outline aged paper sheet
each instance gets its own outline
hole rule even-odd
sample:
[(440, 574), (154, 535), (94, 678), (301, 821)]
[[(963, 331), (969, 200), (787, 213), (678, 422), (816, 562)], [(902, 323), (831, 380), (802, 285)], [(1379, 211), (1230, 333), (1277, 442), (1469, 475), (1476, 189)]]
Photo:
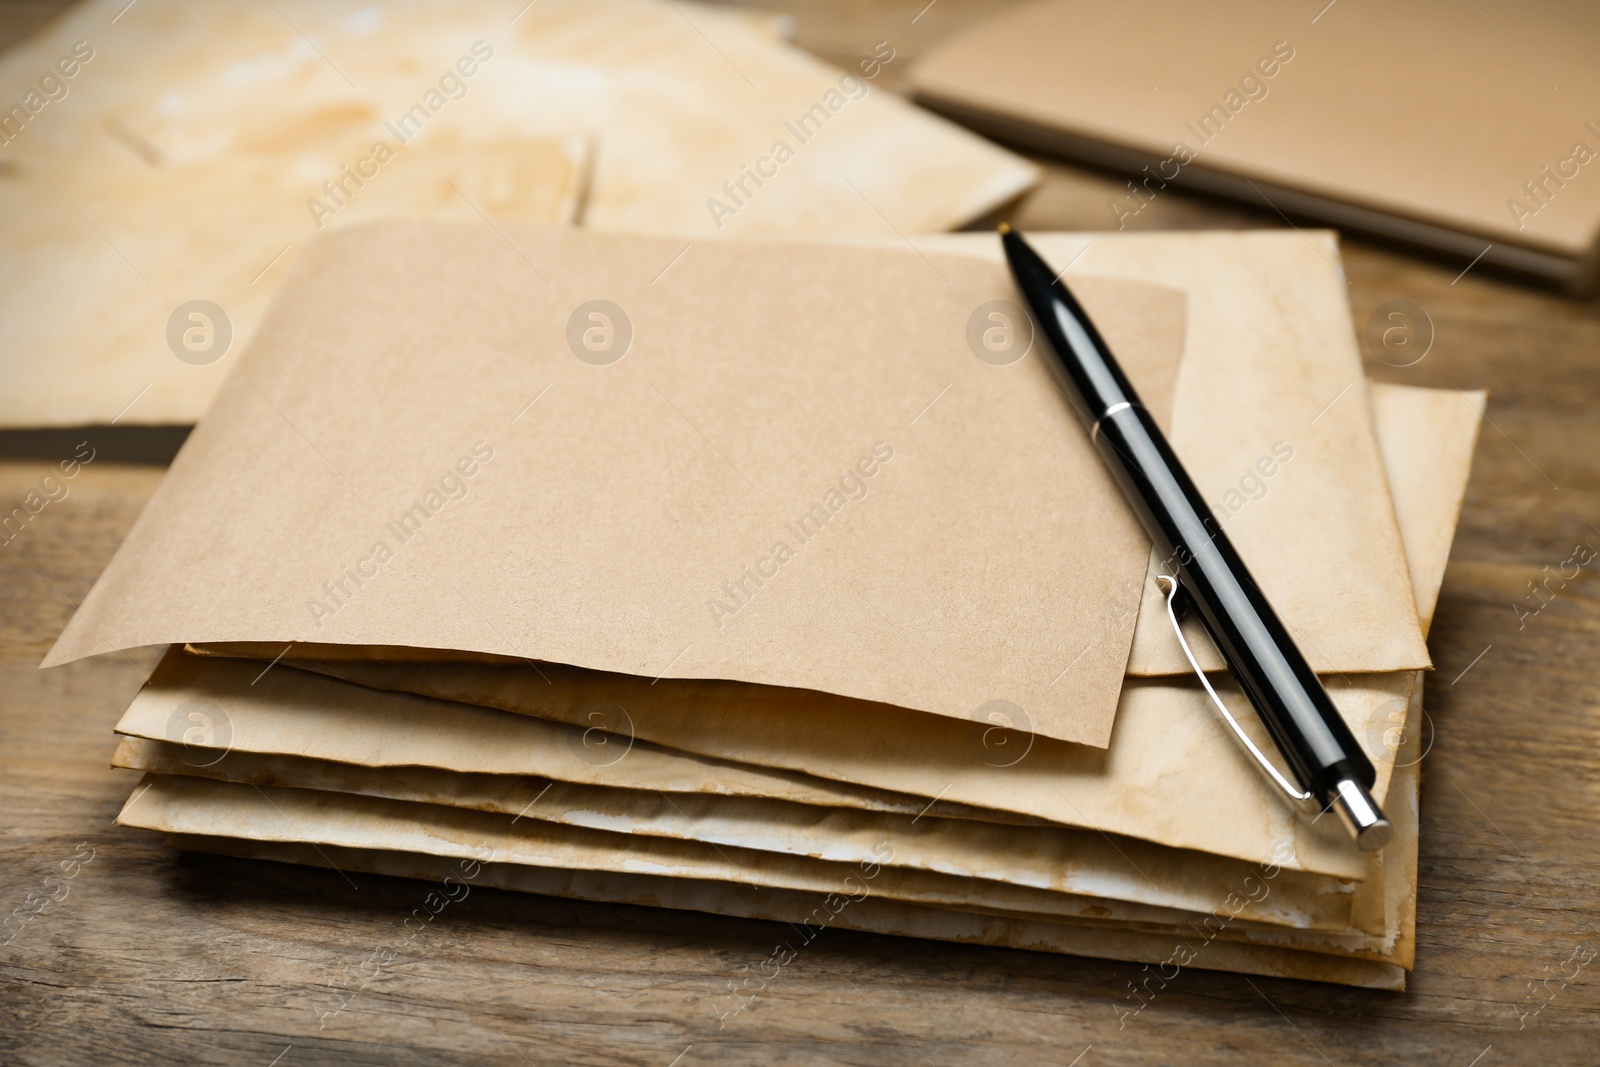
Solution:
[[(624, 673), (638, 679), (730, 679), (852, 698), (856, 716), (912, 708), (964, 720), (995, 699), (1026, 707), (1038, 733), (1097, 747), (1108, 742), (1149, 544), (1038, 360), (988, 362), (969, 343), (985, 307), (1011, 290), (1004, 267), (973, 257), (833, 245), (724, 242), (699, 248), (659, 276), (682, 248), (673, 241), (508, 224), (515, 246), (486, 226), (388, 223), (333, 233), (300, 260), (261, 331), (47, 662), (135, 645), (240, 641), (398, 646), (485, 653)], [(1183, 296), (1170, 288), (1119, 279), (1080, 287), (1154, 411), (1168, 411), (1183, 338)]]

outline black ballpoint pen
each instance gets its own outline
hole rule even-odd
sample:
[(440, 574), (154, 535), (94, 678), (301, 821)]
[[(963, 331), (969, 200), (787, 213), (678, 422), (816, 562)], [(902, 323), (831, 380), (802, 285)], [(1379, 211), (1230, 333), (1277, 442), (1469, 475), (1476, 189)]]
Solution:
[(1046, 340), (1047, 359), (1087, 425), (1092, 440), (1209, 633), (1306, 794), (1337, 810), (1363, 850), (1377, 850), (1388, 841), (1392, 828), (1370, 794), (1376, 772), (1330, 698), (1254, 580), (1080, 304), (1042, 258), (1009, 226), (1001, 225), (1001, 239), (1016, 285)]

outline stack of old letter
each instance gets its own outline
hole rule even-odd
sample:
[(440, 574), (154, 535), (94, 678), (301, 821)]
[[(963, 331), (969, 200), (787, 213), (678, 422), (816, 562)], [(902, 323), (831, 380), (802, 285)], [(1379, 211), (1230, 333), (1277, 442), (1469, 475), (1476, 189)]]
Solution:
[[(680, 241), (536, 225), (415, 222), (342, 229), (308, 247), (152, 501), (46, 662), (137, 646), (173, 646), (119, 723), (118, 765), (146, 772), (120, 817), (186, 848), (564, 896), (783, 920), (779, 964), (825, 928), (844, 928), (1144, 962), (1128, 1012), (1189, 966), (1399, 989), (1413, 957), (1424, 644), (1464, 489), (1482, 397), (1366, 383), (1329, 234), (1037, 235), (1094, 316), (1373, 760), (1396, 839), (1376, 857), (1356, 851), (1335, 819), (1289, 805), (1232, 740), (1184, 663), (1152, 579), (1160, 564), (1039, 358), (992, 235), (950, 235), (899, 245)], [(1271, 752), (1237, 690), (1221, 690)]]

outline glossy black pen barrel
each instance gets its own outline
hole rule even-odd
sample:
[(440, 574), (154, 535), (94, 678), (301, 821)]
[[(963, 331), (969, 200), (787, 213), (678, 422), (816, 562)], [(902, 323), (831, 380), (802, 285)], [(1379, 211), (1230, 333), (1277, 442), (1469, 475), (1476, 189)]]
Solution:
[(1016, 233), (1006, 230), (1001, 238), (1019, 291), (1028, 300), (1030, 310), (1051, 348), (1044, 358), (1055, 357), (1054, 368), (1065, 380), (1087, 429), (1106, 412), (1139, 402), (1136, 391), (1106, 347), (1090, 319), (1075, 297), (1051, 272), (1050, 267)]
[(1374, 768), (1253, 578), (1081, 306), (1045, 263), (1019, 236), (1003, 229), (1003, 242), (1016, 282), (1048, 344), (1045, 353), (1091, 433), (1098, 450), (1214, 641), (1303, 788), (1325, 801), (1333, 800), (1342, 782), (1357, 782), (1370, 790), (1376, 777)]
[(1327, 798), (1340, 778), (1351, 777), (1372, 789), (1375, 771), (1333, 703), (1197, 491), (1147, 410), (1135, 405), (1103, 417), (1093, 432), (1097, 447), (1166, 563), (1162, 570), (1176, 575), (1205, 627), (1302, 786), (1319, 797)]

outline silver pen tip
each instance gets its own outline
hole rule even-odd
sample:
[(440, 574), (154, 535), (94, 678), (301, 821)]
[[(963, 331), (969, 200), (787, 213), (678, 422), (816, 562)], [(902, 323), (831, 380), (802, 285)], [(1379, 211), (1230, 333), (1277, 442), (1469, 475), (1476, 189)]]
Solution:
[(1384, 847), (1392, 837), (1393, 828), (1365, 787), (1355, 779), (1347, 778), (1336, 783), (1331, 803), (1355, 838), (1359, 848), (1364, 851), (1376, 851)]

